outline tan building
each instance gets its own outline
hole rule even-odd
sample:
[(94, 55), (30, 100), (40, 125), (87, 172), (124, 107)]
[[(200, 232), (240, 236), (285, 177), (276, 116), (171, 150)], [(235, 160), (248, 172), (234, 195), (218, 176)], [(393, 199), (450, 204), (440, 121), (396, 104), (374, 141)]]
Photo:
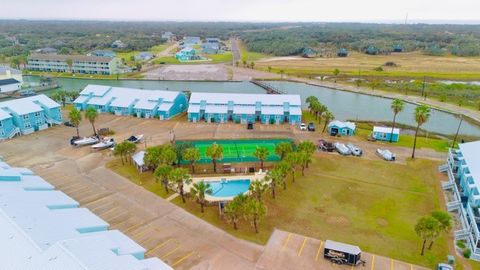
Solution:
[(117, 58), (89, 56), (81, 55), (67, 55), (45, 54), (33, 54), (28, 57), (27, 69), (33, 71), (58, 72), (66, 72), (86, 74), (94, 74), (111, 75), (119, 73), (118, 65), (119, 61)]

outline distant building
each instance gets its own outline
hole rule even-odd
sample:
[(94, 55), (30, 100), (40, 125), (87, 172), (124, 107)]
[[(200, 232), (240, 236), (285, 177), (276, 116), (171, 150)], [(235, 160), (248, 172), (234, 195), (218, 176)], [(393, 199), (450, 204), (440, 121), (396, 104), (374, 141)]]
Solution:
[(4, 66), (0, 66), (0, 80), (9, 79), (13, 78), (21, 83), (23, 83), (23, 79), (22, 72), (19, 70), (9, 67)]
[(146, 270), (174, 270), (171, 267), (156, 257), (145, 258), (146, 249), (118, 230), (108, 230), (109, 224), (86, 208), (79, 208), (80, 203), (60, 191), (41, 177), (26, 168), (11, 167), (0, 159), (0, 239), (2, 239), (0, 250), (1, 254), (0, 269), (57, 269), (80, 270), (111, 269)]
[(222, 41), (218, 38), (206, 38), (206, 43), (211, 43), (220, 44), (221, 42)]
[(108, 50), (96, 50), (88, 54), (90, 56), (104, 57), (108, 57), (112, 58), (116, 57), (116, 53), (112, 51)]
[(395, 46), (394, 44), (393, 51), (398, 53), (403, 52), (403, 46), (400, 44), (396, 44)]
[(20, 90), (21, 89), (21, 85), (22, 83), (15, 79), (11, 78), (7, 79), (4, 79), (0, 80), (0, 93), (8, 93)]
[(317, 54), (317, 52), (311, 48), (304, 48), (301, 55), (303, 56), (301, 57), (308, 58), (312, 58), (316, 56)]
[(169, 42), (171, 42), (173, 40), (174, 36), (175, 35), (171, 32), (164, 32), (161, 37)]
[(199, 37), (192, 37), (186, 36), (188, 37), (184, 37), (182, 41), (184, 47), (187, 47), (197, 45), (201, 45), (202, 43), (201, 38)]
[(393, 133), (391, 127), (384, 127), (374, 126), (372, 134), (372, 138), (376, 140), (383, 141), (390, 141), (391, 137), (392, 138), (392, 142), (398, 142), (399, 140), (400, 133), (400, 129), (396, 128), (393, 129)]
[[(93, 74), (110, 75), (119, 73), (118, 66), (118, 59), (109, 57), (102, 57), (79, 55), (60, 55), (38, 54), (33, 54), (28, 57), (27, 69), (32, 71), (55, 72), (68, 72), (86, 74)], [(70, 65), (67, 61), (71, 61)]]
[(356, 127), (355, 123), (351, 122), (344, 122), (337, 120), (333, 120), (335, 121), (331, 121), (328, 125), (328, 133), (333, 136), (341, 135), (344, 136), (354, 136)]
[(340, 48), (337, 53), (337, 56), (340, 57), (347, 57), (348, 55), (348, 50), (345, 48)]
[(369, 45), (366, 50), (365, 53), (371, 55), (376, 55), (380, 52), (379, 51), (377, 47), (373, 45)]
[(126, 43), (125, 45), (121, 40), (118, 40), (114, 41), (111, 45), (112, 48), (117, 48), (122, 49), (126, 47)]
[(45, 47), (45, 48), (38, 49), (35, 51), (36, 53), (47, 54), (55, 54), (57, 53), (57, 49), (49, 47)]
[(259, 122), (267, 124), (277, 124), (286, 123), (295, 124), (300, 122), (302, 114), (301, 107), (301, 100), (299, 95), (280, 95), (258, 94), (214, 93), (209, 93), (195, 92), (191, 94), (188, 110), (188, 120), (192, 122), (198, 122), (202, 121), (209, 122), (224, 123), (230, 121), (238, 123), (248, 123)]
[(218, 43), (203, 43), (202, 46), (202, 53), (207, 54), (218, 54), (220, 51), (220, 44)]
[(180, 92), (160, 90), (145, 90), (129, 88), (116, 87), (96, 85), (88, 85), (85, 89), (81, 91), (79, 96), (74, 102), (75, 107), (80, 110), (84, 110), (89, 107), (94, 107), (101, 113), (112, 113), (116, 115), (133, 116), (144, 118), (158, 118), (161, 120), (167, 120), (186, 110), (187, 106), (187, 100), (185, 95)]
[(24, 135), (32, 133), (36, 131), (45, 129), (55, 124), (62, 124), (62, 116), (60, 108), (60, 105), (48, 97), (42, 94), (40, 95), (0, 102), (0, 140), (12, 138), (17, 135)]
[(175, 56), (177, 60), (182, 61), (189, 61), (194, 60), (198, 58), (196, 54), (196, 50), (191, 47), (186, 47), (184, 48), (178, 52), (177, 52)]
[(147, 61), (153, 59), (154, 57), (153, 53), (149, 52), (141, 52), (135, 55), (135, 60), (138, 61)]

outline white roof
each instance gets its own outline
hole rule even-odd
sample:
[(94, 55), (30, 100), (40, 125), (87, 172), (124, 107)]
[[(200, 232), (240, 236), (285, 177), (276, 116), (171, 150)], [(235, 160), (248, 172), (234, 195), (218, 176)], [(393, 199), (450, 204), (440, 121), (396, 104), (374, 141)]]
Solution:
[[(80, 96), (73, 103), (83, 103), (87, 100), (87, 104), (94, 105), (107, 105), (110, 101), (110, 106), (117, 107), (127, 108), (133, 104), (134, 104), (133, 108), (138, 109), (152, 110), (158, 105), (162, 108), (169, 108), (173, 105), (164, 106), (162, 107), (163, 102), (173, 103), (180, 93), (176, 91), (158, 90), (146, 90), (131, 88), (115, 87), (96, 85), (88, 85), (80, 94)], [(88, 99), (91, 94), (92, 98)]]
[(325, 243), (325, 249), (332, 249), (334, 250), (346, 252), (350, 254), (354, 254), (356, 255), (361, 253), (361, 251), (359, 247), (343, 243), (330, 240), (326, 240)]
[[(388, 134), (392, 133), (392, 128), (390, 127), (386, 127), (374, 126), (373, 131), (373, 132), (384, 133), (388, 133)], [(393, 129), (393, 134), (398, 134), (400, 133), (400, 129), (396, 128)]]
[(3, 120), (7, 119), (12, 117), (9, 113), (0, 108), (0, 121)]
[[(339, 128), (345, 128), (345, 127), (350, 129), (355, 130), (356, 126), (356, 124), (352, 122), (344, 122), (337, 120), (333, 120), (335, 121), (331, 121), (328, 125), (330, 127), (335, 126)], [(391, 129), (390, 130), (391, 132)]]
[[(60, 107), (60, 105), (45, 95), (41, 94), (41, 95), (34, 96), (17, 99), (1, 102), (0, 103), (0, 110), (4, 110), (7, 113), (9, 109), (19, 115), (23, 115), (41, 111), (43, 110), (40, 104), (50, 109)], [(2, 119), (2, 113), (0, 113), (0, 119)], [(5, 115), (3, 112), (3, 118)], [(8, 110), (3, 109), (7, 108)]]
[(465, 162), (469, 169), (471, 175), (474, 181), (477, 186), (477, 190), (478, 188), (480, 192), (480, 141), (474, 141), (476, 142), (472, 142), (461, 144), (459, 144), (459, 148), (461, 152)]
[(302, 115), (302, 111), (300, 106), (296, 107), (298, 106), (294, 107), (290, 107), (290, 115), (297, 115), (301, 116)]
[(233, 109), (233, 113), (238, 114), (255, 114), (256, 109), (255, 106), (234, 106)]
[(284, 114), (284, 110), (283, 106), (262, 106), (261, 111), (262, 114), (271, 115), (282, 115)]
[(228, 106), (224, 105), (207, 105), (205, 109), (205, 113), (222, 113), (226, 114), (228, 110)]
[(190, 104), (188, 108), (188, 111), (186, 112), (191, 113), (198, 113), (200, 110), (200, 105)]
[(78, 208), (78, 203), (60, 191), (54, 190), (54, 187), (38, 176), (32, 175), (31, 170), (19, 168), (12, 168), (2, 161), (0, 169), (0, 269), (54, 270), (67, 269), (79, 270), (92, 269), (128, 269), (137, 270), (160, 269), (170, 270), (170, 267), (157, 258), (143, 259), (145, 249), (119, 231), (107, 231), (108, 224), (85, 208)]
[(233, 101), (234, 104), (250, 105), (254, 105), (258, 102), (260, 102), (264, 105), (283, 105), (286, 101), (292, 106), (301, 106), (301, 100), (300, 95), (282, 95), (260, 94), (254, 94), (232, 93), (213, 93), (199, 92), (195, 92), (191, 94), (190, 103), (200, 103), (203, 99), (209, 104), (228, 104), (229, 101)]
[(142, 151), (138, 152), (132, 156), (132, 158), (137, 165), (139, 166), (143, 166), (144, 164), (144, 159), (145, 151)]

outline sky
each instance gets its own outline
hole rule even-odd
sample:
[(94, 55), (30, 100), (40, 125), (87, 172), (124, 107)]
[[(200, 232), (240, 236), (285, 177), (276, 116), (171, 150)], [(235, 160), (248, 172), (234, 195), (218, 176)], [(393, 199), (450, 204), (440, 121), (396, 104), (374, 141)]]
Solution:
[(408, 13), (408, 22), (428, 21), (433, 22), (457, 22), (466, 23), (473, 22), (480, 23), (480, 0), (457, 0), (453, 1), (437, 0), (346, 0), (339, 1), (323, 0), (73, 0), (0, 0), (0, 19), (63, 19), (142, 21), (263, 21), (271, 22), (286, 21), (296, 22), (303, 21), (338, 22), (394, 22), (403, 23)]

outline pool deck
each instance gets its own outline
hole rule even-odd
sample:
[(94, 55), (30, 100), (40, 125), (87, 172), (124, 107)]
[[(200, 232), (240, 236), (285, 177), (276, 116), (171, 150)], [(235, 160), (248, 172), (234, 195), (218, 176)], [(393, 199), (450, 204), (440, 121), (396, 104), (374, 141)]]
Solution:
[[(197, 183), (202, 181), (209, 182), (213, 182), (225, 180), (227, 181), (242, 180), (248, 179), (252, 182), (264, 179), (266, 175), (266, 172), (257, 172), (253, 174), (230, 175), (228, 175), (213, 177), (196, 177), (192, 178), (192, 183), (184, 187), (185, 192), (189, 192), (194, 183)], [(228, 201), (233, 200), (235, 196), (225, 197), (217, 197), (206, 194), (205, 199), (210, 202), (217, 202)], [(244, 193), (245, 195), (248, 191)]]

